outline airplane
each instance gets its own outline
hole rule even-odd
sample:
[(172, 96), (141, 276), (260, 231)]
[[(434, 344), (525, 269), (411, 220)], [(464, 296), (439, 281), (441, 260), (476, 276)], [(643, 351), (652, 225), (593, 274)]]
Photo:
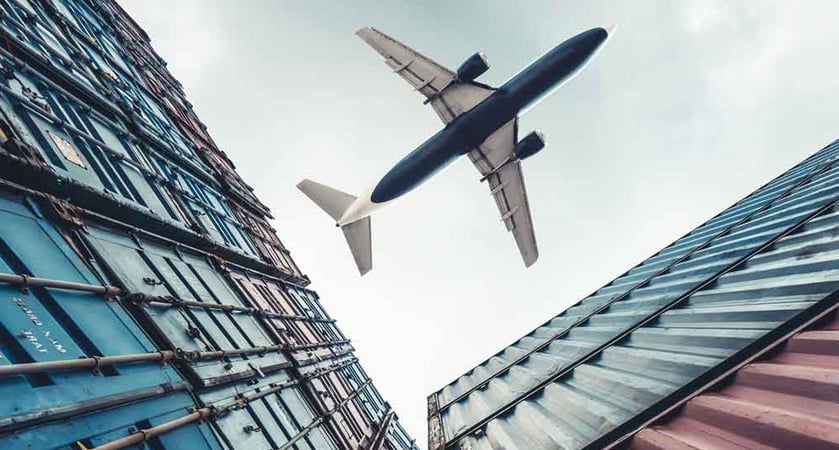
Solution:
[(474, 81), (490, 68), (486, 56), (479, 52), (469, 57), (456, 71), (452, 71), (372, 27), (362, 28), (355, 33), (385, 58), (386, 64), (425, 97), (424, 103), (430, 105), (446, 126), (393, 166), (383, 177), (357, 197), (308, 179), (303, 180), (296, 186), (332, 218), (343, 232), (361, 276), (372, 270), (371, 213), (411, 191), (459, 157), (467, 154), (481, 175), (480, 182), (486, 181), (501, 215), (501, 220), (513, 235), (526, 267), (531, 267), (539, 255), (520, 162), (543, 150), (546, 144), (543, 134), (537, 130), (518, 140), (518, 114), (547, 95), (577, 74), (614, 32), (616, 25), (587, 30), (561, 43), (497, 88)]

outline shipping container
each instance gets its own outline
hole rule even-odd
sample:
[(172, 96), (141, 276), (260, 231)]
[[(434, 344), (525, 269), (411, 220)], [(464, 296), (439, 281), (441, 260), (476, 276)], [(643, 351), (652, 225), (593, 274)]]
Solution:
[(795, 331), (774, 345), (768, 346), (752, 360), (735, 371), (723, 375), (699, 395), (679, 404), (652, 420), (637, 434), (630, 434), (616, 444), (636, 450), (659, 450), (693, 448), (723, 449), (736, 448), (786, 448), (829, 449), (839, 447), (839, 318), (836, 314), (838, 304), (834, 304), (827, 312), (812, 319), (812, 324), (801, 332)]
[[(155, 355), (157, 349), (127, 313), (120, 303), (107, 295), (79, 290), (40, 286), (23, 278), (19, 283), (0, 283), (0, 376), (0, 396), (5, 399), (0, 405), (0, 448), (52, 448), (71, 445), (78, 442), (88, 445), (129, 434), (134, 430), (184, 414), (194, 405), (190, 392), (190, 386), (172, 365), (162, 364), (159, 359), (143, 360), (138, 358)], [(91, 265), (66, 237), (68, 233), (50, 225), (36, 199), (3, 191), (0, 195), (0, 273), (5, 276), (14, 274), (101, 287), (104, 283)], [(190, 448), (218, 448), (207, 425), (192, 424), (163, 439), (167, 443), (186, 437), (193, 443)], [(117, 365), (99, 363), (104, 358), (118, 356), (129, 359), (132, 354), (138, 359)], [(87, 362), (86, 368), (61, 368), (61, 362)]]
[(112, 0), (0, 0), (0, 75), (0, 291), (0, 391), (8, 400), (0, 405), (0, 448), (123, 448), (127, 447), (216, 449), (227, 448), (315, 449), (362, 448), (412, 449), (416, 446), (360, 365), (349, 339), (342, 333), (269, 223), (270, 211), (236, 173), (234, 164), (216, 145), (142, 29)]
[(839, 143), (833, 143), (568, 309), (429, 397), (429, 440), (431, 448), (598, 448), (608, 444), (645, 418), (691, 392), (700, 383), (765, 345), (778, 334), (836, 303), (839, 284), (839, 240), (834, 232), (839, 224)]

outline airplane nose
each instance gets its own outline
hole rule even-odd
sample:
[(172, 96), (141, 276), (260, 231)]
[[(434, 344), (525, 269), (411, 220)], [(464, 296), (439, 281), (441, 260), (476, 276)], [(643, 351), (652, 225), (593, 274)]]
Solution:
[(605, 27), (604, 28), (606, 31), (608, 36), (611, 37), (611, 35), (613, 35), (617, 28), (617, 23), (615, 23)]

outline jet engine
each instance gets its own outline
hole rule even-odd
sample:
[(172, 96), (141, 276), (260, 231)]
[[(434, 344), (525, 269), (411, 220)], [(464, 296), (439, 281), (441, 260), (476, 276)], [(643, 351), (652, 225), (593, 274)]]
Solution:
[(522, 160), (526, 159), (542, 150), (547, 145), (543, 134), (539, 131), (533, 131), (517, 143), (514, 150), (515, 159)]
[(470, 82), (474, 80), (484, 73), (489, 69), (489, 66), (487, 58), (482, 52), (478, 52), (468, 58), (456, 71), (458, 80), (465, 82)]

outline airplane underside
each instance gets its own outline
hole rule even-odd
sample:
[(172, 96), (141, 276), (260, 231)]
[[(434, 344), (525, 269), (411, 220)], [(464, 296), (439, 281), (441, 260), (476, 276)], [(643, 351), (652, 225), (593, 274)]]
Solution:
[(372, 269), (371, 232), (370, 212), (412, 190), (463, 154), (467, 155), (480, 174), (480, 182), (486, 181), (505, 227), (513, 236), (524, 263), (529, 268), (539, 256), (521, 163), (546, 147), (543, 135), (535, 130), (519, 141), (517, 114), (578, 72), (606, 40), (614, 27), (589, 29), (558, 45), (497, 89), (473, 80), (490, 68), (483, 53), (472, 54), (456, 71), (452, 71), (379, 31), (372, 28), (363, 28), (356, 33), (384, 57), (387, 65), (421, 94), (446, 126), (390, 169), (370, 190), (357, 197), (307, 179), (298, 184), (298, 188), (335, 220), (342, 229), (359, 271), (363, 275)]

